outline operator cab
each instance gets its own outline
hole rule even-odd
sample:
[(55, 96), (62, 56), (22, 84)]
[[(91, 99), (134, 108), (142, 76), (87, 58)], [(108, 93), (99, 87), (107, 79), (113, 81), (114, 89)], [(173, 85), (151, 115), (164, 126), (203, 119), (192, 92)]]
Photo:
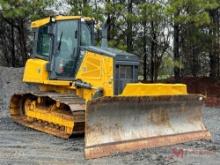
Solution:
[[(112, 69), (114, 74), (112, 76), (114, 84), (114, 88), (113, 93), (116, 95), (121, 94), (123, 90), (127, 83), (133, 83), (138, 81), (138, 72), (139, 58), (132, 54), (116, 49), (109, 48), (108, 46), (103, 44), (102, 48), (94, 46), (94, 20), (90, 18), (86, 17), (76, 16), (57, 16), (55, 17), (50, 17), (36, 21), (32, 23), (32, 28), (34, 32), (34, 36), (33, 57), (40, 58), (49, 62), (45, 65), (49, 76), (49, 80), (60, 80), (75, 81), (76, 76), (84, 58), (86, 52), (88, 52), (112, 58), (114, 61)], [(103, 32), (102, 37), (106, 37), (107, 32), (105, 27), (102, 32)], [(91, 83), (89, 79), (87, 83)], [(97, 79), (96, 76), (92, 78)]]
[(36, 21), (32, 23), (32, 27), (34, 32), (34, 41), (33, 56), (39, 58), (44, 59), (50, 61), (47, 65), (47, 69), (49, 72), (49, 79), (55, 79), (69, 80), (74, 79), (74, 76), (78, 67), (80, 56), (80, 46), (92, 46), (94, 41), (93, 35), (94, 33), (94, 20), (90, 18), (86, 17), (76, 16), (57, 16), (55, 17), (50, 17)]

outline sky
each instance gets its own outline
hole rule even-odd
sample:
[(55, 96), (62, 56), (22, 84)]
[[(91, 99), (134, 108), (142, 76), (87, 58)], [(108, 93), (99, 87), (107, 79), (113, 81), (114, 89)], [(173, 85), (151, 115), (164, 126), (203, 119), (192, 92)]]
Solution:
[(71, 8), (66, 2), (66, 0), (56, 0), (56, 2), (53, 6), (48, 8), (48, 10), (53, 10), (57, 15), (60, 14), (64, 14), (68, 12)]

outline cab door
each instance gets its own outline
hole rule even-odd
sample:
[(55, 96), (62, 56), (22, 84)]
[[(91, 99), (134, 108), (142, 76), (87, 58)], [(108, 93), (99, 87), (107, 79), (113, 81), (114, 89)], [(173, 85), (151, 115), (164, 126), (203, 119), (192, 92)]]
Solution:
[(51, 67), (50, 65), (51, 70), (50, 75), (50, 79), (73, 80), (76, 67), (78, 55), (79, 53), (79, 21), (77, 20), (66, 20), (64, 21), (58, 21), (56, 24), (56, 34), (54, 40), (54, 51), (51, 56), (50, 60), (51, 62)]

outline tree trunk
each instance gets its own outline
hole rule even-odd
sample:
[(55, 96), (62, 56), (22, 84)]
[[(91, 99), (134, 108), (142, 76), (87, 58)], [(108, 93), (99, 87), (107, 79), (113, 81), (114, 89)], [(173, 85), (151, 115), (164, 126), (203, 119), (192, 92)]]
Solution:
[(159, 73), (160, 65), (161, 65), (161, 61), (158, 59), (157, 59), (155, 64), (154, 71), (155, 72), (154, 75), (154, 82), (157, 82)]
[(27, 31), (24, 26), (24, 21), (22, 20), (21, 19), (19, 23), (20, 25), (18, 29), (19, 33), (18, 35), (19, 35), (20, 42), (20, 46), (22, 57), (22, 65), (24, 66), (25, 63), (27, 59), (27, 55), (28, 51), (27, 53), (26, 37), (25, 33), (27, 33)]
[[(179, 34), (180, 36), (179, 32), (180, 32), (179, 26), (176, 22), (174, 25), (174, 61), (179, 62), (180, 62), (180, 58), (179, 47), (179, 36), (180, 38)], [(175, 79), (177, 82), (180, 81), (180, 69), (179, 67), (175, 65), (174, 68), (174, 75)]]
[(215, 78), (219, 77), (218, 76), (218, 67), (219, 63), (218, 65), (219, 57), (219, 43), (218, 39), (219, 29), (216, 28), (219, 26), (217, 26), (219, 22), (218, 21), (218, 10), (214, 10), (210, 12), (210, 15), (212, 19), (213, 23), (213, 28), (211, 28), (209, 33), (212, 38), (211, 48), (209, 53), (210, 61), (210, 77)]
[(143, 51), (144, 55), (143, 62), (143, 71), (144, 81), (148, 80), (147, 79), (147, 46), (146, 48), (147, 44), (146, 34), (147, 35), (146, 33), (147, 29), (146, 25), (146, 21), (143, 22), (144, 29), (143, 44)]
[(151, 56), (151, 82), (154, 82), (155, 70), (155, 59), (156, 45), (155, 40), (156, 42), (156, 36), (154, 30), (155, 30), (154, 23), (155, 22), (151, 21), (151, 46), (150, 50)]
[[(132, 25), (133, 27), (132, 22), (131, 20), (127, 20), (127, 50), (128, 52), (132, 52), (133, 50), (133, 45), (132, 41), (133, 40), (132, 37), (133, 39), (132, 35), (133, 37), (132, 30)], [(127, 7), (129, 15), (130, 14), (132, 14), (132, 0), (128, 0), (128, 7)]]

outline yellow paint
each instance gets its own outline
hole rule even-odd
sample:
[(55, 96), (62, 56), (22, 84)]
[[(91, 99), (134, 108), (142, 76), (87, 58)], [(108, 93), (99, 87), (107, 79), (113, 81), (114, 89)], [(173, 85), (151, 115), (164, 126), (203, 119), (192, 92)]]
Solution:
[(46, 121), (49, 123), (57, 124), (58, 125), (62, 126), (69, 127), (73, 128), (74, 124), (74, 120), (73, 122), (72, 118), (68, 119), (63, 118), (61, 114), (57, 115), (53, 112), (53, 113), (43, 110), (42, 110), (38, 108), (34, 109), (36, 110), (26, 110), (25, 112), (27, 117), (35, 118), (36, 119)]
[(49, 91), (53, 91), (55, 92), (64, 94), (65, 93), (71, 93), (75, 92), (75, 88), (73, 87), (71, 88), (70, 86), (70, 88), (66, 86), (51, 85), (40, 84), (39, 86), (39, 90), (42, 91), (46, 92)]
[[(54, 17), (56, 21), (69, 20), (78, 20), (82, 18), (83, 19), (87, 21), (93, 20), (93, 19), (89, 17), (75, 16), (58, 16)], [(41, 19), (40, 19), (33, 22), (32, 21), (31, 28), (38, 28), (47, 24), (50, 22), (50, 17), (45, 18)]]
[(130, 83), (128, 84), (127, 84), (121, 95), (122, 96), (154, 96), (171, 95), (187, 95), (187, 86), (184, 84), (162, 84), (158, 83), (152, 84), (134, 83)]
[(58, 21), (66, 20), (70, 20), (83, 19), (87, 21), (93, 20), (94, 19), (90, 17), (76, 16), (57, 16), (54, 18)]
[[(79, 79), (92, 85), (93, 89), (76, 88), (76, 87), (70, 85), (71, 81), (53, 80), (48, 80), (48, 72), (46, 71), (46, 67), (47, 61), (39, 59), (29, 59), (27, 62), (25, 67), (23, 80), (24, 82), (41, 84), (41, 89), (44, 91), (56, 91), (60, 93), (75, 92), (79, 96), (85, 99), (86, 101), (91, 100), (97, 88), (102, 88), (104, 91), (104, 96), (114, 96), (114, 91), (113, 70), (114, 66), (113, 58), (108, 56), (104, 56), (100, 54), (94, 53), (87, 51), (84, 57), (77, 74), (75, 79)], [(134, 83), (130, 83), (126, 85), (126, 86), (121, 95), (122, 96), (149, 96), (172, 95), (187, 95), (187, 86), (183, 84), (152, 84)]]
[[(114, 69), (113, 63), (113, 59), (112, 57), (104, 56), (100, 54), (94, 53), (87, 51), (82, 62), (82, 63), (76, 76), (76, 79), (80, 79), (88, 83), (90, 83), (93, 87), (98, 88), (103, 88), (104, 90), (104, 95), (107, 96), (113, 96), (114, 87), (113, 76), (113, 67)], [(92, 95), (92, 91), (90, 90), (86, 90), (80, 89), (82, 90), (77, 92), (77, 93), (87, 100), (90, 100)]]
[[(62, 114), (57, 111), (57, 107), (55, 105), (51, 106), (44, 106), (44, 104), (40, 105), (37, 105), (36, 101), (26, 100), (24, 106), (24, 110), (25, 116), (31, 120), (34, 119), (40, 120), (44, 121), (48, 123), (53, 123), (53, 124), (65, 127), (65, 132), (71, 134), (74, 126), (74, 123), (73, 116), (65, 113), (65, 110)], [(41, 100), (39, 97), (37, 101), (38, 101), (40, 104)]]
[(75, 79), (80, 79), (85, 82), (90, 83), (93, 87), (94, 89), (75, 88), (75, 87), (70, 86), (71, 81), (53, 80), (49, 80), (48, 76), (48, 72), (46, 71), (46, 67), (47, 61), (39, 59), (29, 59), (26, 64), (24, 73), (23, 82), (44, 84), (45, 86), (44, 90), (50, 89), (47, 87), (53, 86), (56, 87), (60, 86), (59, 91), (64, 91), (69, 90), (76, 91), (76, 94), (86, 100), (91, 100), (92, 97), (97, 87), (98, 88), (103, 88), (104, 90), (104, 95), (107, 96), (113, 96), (114, 94), (113, 69), (114, 68), (113, 63), (113, 58), (111, 57), (105, 56), (87, 51), (84, 57), (77, 74)]
[(50, 22), (50, 18), (48, 17), (46, 18), (40, 19), (32, 22), (31, 24), (31, 28), (38, 28), (44, 25), (45, 25)]
[(23, 77), (23, 81), (25, 82), (34, 83), (38, 83), (48, 85), (61, 86), (65, 86), (69, 88), (70, 86), (71, 81), (57, 80), (49, 80), (48, 75), (48, 73), (46, 69), (46, 64), (49, 63), (45, 60), (39, 59), (28, 59), (26, 63), (24, 72)]
[(43, 84), (44, 81), (48, 79), (48, 72), (46, 71), (46, 67), (47, 61), (39, 59), (28, 59), (26, 63), (23, 76), (23, 80), (24, 82), (41, 83)]
[(55, 80), (46, 80), (45, 79), (44, 84), (52, 85), (61, 86), (65, 86), (70, 87), (70, 85), (71, 81)]

